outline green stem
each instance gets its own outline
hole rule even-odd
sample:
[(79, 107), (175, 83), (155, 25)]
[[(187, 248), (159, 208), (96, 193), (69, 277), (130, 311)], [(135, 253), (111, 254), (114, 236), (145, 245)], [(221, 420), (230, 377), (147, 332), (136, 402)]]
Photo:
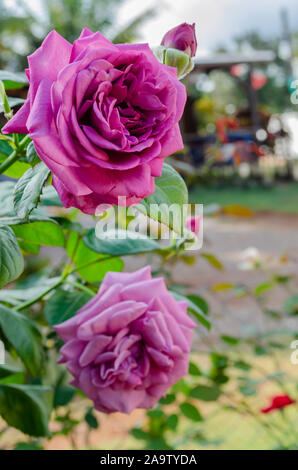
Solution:
[(63, 280), (64, 279), (66, 279), (70, 273), (71, 267), (74, 262), (74, 258), (77, 250), (79, 246), (79, 244), (81, 240), (81, 237), (78, 233), (78, 235), (73, 251), (71, 255), (69, 255), (70, 261), (65, 267), (62, 273)]
[(24, 309), (32, 305), (40, 300), (46, 295), (54, 289), (59, 286), (63, 283), (64, 279), (61, 277), (57, 282), (41, 293), (32, 299), (22, 303), (16, 307), (15, 306), (15, 310), (19, 311)]
[[(67, 277), (77, 271), (84, 268), (96, 263), (100, 263), (118, 257), (118, 255), (111, 255), (103, 258), (101, 257), (98, 259), (89, 262), (79, 266), (69, 271), (69, 267), (67, 264), (67, 268), (57, 282), (47, 289), (34, 298), (18, 305), (15, 310), (19, 311), (32, 305), (40, 300), (51, 291), (65, 282), (72, 284), (76, 287), (86, 291), (90, 296), (91, 292), (94, 297), (94, 292), (87, 288), (87, 287), (73, 281), (66, 281)], [(162, 251), (167, 251), (167, 249), (162, 249), (160, 250), (153, 251), (150, 253), (158, 253)], [(146, 254), (149, 252), (145, 251), (137, 254)], [(134, 252), (130, 255), (135, 254)]]
[[(93, 264), (107, 261), (114, 258), (118, 258), (119, 256), (119, 255), (110, 255), (103, 258), (101, 257), (97, 259), (93, 260), (89, 262), (76, 267), (76, 268), (69, 272), (68, 271), (68, 275), (87, 267), (88, 267)], [(141, 255), (146, 254), (157, 254), (169, 252), (171, 247), (166, 247), (168, 248), (162, 248), (159, 250), (155, 250), (149, 251), (151, 252), (146, 251), (135, 253), (127, 253), (125, 256)], [(125, 255), (121, 255), (120, 256), (124, 256)]]
[(12, 152), (8, 157), (0, 166), (0, 174), (4, 173), (8, 168), (12, 165), (21, 157), (20, 152), (20, 150), (24, 150), (23, 149), (30, 140), (30, 136), (28, 135), (22, 139), (17, 148), (17, 149)]
[(16, 151), (14, 151), (0, 166), (0, 174), (4, 173), (7, 169), (17, 161), (20, 157), (19, 153)]
[(58, 287), (65, 282), (75, 285), (76, 287), (86, 291), (90, 296), (91, 292), (93, 297), (94, 296), (94, 292), (87, 288), (87, 287), (73, 281), (66, 281), (67, 277), (78, 269), (81, 269), (95, 263), (104, 261), (111, 258), (114, 258), (115, 256), (105, 258), (101, 259), (90, 262), (76, 268), (69, 272), (69, 271), (62, 276), (61, 277), (57, 282), (41, 293), (32, 299), (22, 303), (18, 305), (15, 309), (15, 310), (19, 311), (24, 309), (32, 305), (40, 300), (46, 295), (54, 289)]
[(83, 264), (79, 266), (78, 266), (69, 272), (68, 271), (68, 275), (87, 267), (89, 267), (89, 266), (97, 263), (104, 262), (108, 260), (112, 259), (119, 256), (115, 255), (111, 255), (104, 258), (101, 257), (97, 259), (90, 261), (87, 263)]
[(70, 281), (66, 280), (65, 283), (73, 286), (80, 290), (85, 292), (87, 293), (92, 297), (96, 296), (95, 295), (95, 293), (90, 289), (86, 286), (75, 281)]

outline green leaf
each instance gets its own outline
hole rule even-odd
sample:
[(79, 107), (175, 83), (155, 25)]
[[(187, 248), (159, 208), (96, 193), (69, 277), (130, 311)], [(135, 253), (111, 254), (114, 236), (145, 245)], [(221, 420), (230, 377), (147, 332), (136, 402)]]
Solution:
[[(11, 181), (4, 181), (0, 183), (0, 216), (12, 214), (14, 211), (13, 207), (12, 194), (14, 189), (15, 183)], [(0, 219), (0, 223), (2, 223), (1, 218)]]
[[(161, 177), (155, 178), (155, 192), (141, 201), (136, 207), (140, 211), (149, 217), (168, 226), (169, 227), (180, 235), (182, 235), (184, 230), (187, 213), (181, 209), (184, 204), (188, 204), (188, 194), (187, 187), (183, 179), (172, 166), (164, 163)], [(157, 211), (150, 210), (150, 205), (152, 204), (159, 205), (159, 210)], [(177, 210), (176, 210), (169, 214), (169, 207), (173, 204), (177, 205)]]
[(60, 277), (56, 277), (48, 279), (42, 279), (38, 284), (36, 281), (34, 287), (27, 287), (23, 289), (0, 289), (0, 301), (6, 302), (12, 305), (18, 305), (20, 301), (26, 301), (31, 299), (39, 295), (50, 287), (57, 283)]
[(268, 352), (266, 348), (261, 345), (256, 345), (254, 349), (255, 354), (258, 356), (262, 356), (267, 355)]
[(288, 284), (292, 278), (292, 276), (290, 275), (274, 275), (274, 281), (280, 284)]
[[(17, 97), (7, 97), (8, 103), (10, 107), (11, 108), (12, 108), (19, 105), (24, 103), (25, 101), (24, 99)], [(2, 103), (0, 103), (0, 113), (4, 112), (4, 108)]]
[(11, 118), (13, 114), (10, 108), (8, 101), (8, 99), (3, 82), (0, 79), (0, 108), (1, 112), (3, 112), (6, 119), (10, 119)]
[(177, 414), (172, 414), (167, 418), (166, 422), (166, 426), (170, 429), (174, 431), (176, 430), (178, 423), (178, 421), (179, 419)]
[(223, 266), (219, 259), (215, 256), (213, 254), (203, 253), (202, 252), (201, 257), (202, 257), (206, 259), (209, 263), (210, 264), (214, 267), (219, 270), (223, 270)]
[(41, 195), (41, 203), (45, 206), (56, 206), (63, 207), (63, 205), (55, 188), (51, 185), (45, 187), (42, 194)]
[(34, 436), (49, 436), (50, 434), (48, 427), (52, 403), (52, 391), (50, 387), (31, 385), (0, 384), (0, 414), (7, 423), (25, 433)]
[(1, 70), (0, 71), (0, 80), (2, 80), (4, 84), (6, 90), (13, 89), (22, 88), (28, 81), (26, 75), (22, 73), (14, 73), (9, 71)]
[(29, 242), (25, 242), (19, 241), (19, 246), (23, 253), (28, 253), (37, 255), (38, 254), (40, 249), (40, 245), (34, 244)]
[(251, 370), (252, 366), (246, 362), (242, 360), (239, 360), (235, 361), (233, 365), (234, 365), (235, 368), (240, 369), (246, 371), (247, 371)]
[(28, 162), (31, 166), (35, 166), (37, 164), (41, 161), (35, 149), (34, 144), (31, 140), (26, 150), (26, 157)]
[(286, 300), (284, 304), (284, 308), (285, 312), (289, 315), (298, 315), (298, 297), (297, 293)]
[(55, 216), (51, 218), (53, 219), (52, 220), (56, 221), (61, 227), (64, 231), (72, 231), (80, 233), (82, 233), (84, 230), (83, 226), (78, 222), (72, 221), (66, 217), (60, 216)]
[[(128, 255), (159, 250), (161, 250), (157, 242), (147, 237), (126, 231), (125, 230), (109, 231), (105, 233), (105, 238), (100, 238), (96, 237), (94, 228), (87, 232), (83, 238), (84, 243), (92, 250), (98, 253), (116, 256)], [(119, 238), (124, 237), (126, 238)]]
[(43, 450), (43, 447), (37, 442), (18, 442), (15, 446), (13, 450), (18, 450), (22, 451), (31, 450)]
[(22, 370), (18, 368), (11, 366), (3, 364), (0, 364), (0, 380), (11, 375), (13, 375), (22, 372)]
[(6, 170), (5, 170), (4, 174), (12, 178), (21, 178), (25, 172), (27, 172), (30, 167), (27, 163), (22, 161), (18, 160)]
[(55, 408), (59, 406), (66, 406), (72, 399), (75, 394), (76, 390), (72, 387), (67, 385), (60, 385), (56, 387), (55, 386), (54, 394), (53, 407)]
[(273, 286), (274, 288), (274, 282), (267, 282), (265, 283), (259, 284), (255, 289), (255, 295), (257, 296), (261, 295), (264, 291), (271, 289)]
[(231, 336), (225, 335), (221, 335), (221, 339), (228, 344), (232, 345), (234, 346), (239, 344), (239, 339), (236, 338)]
[(50, 325), (56, 325), (61, 323), (74, 316), (79, 309), (88, 302), (91, 298), (86, 292), (66, 291), (62, 289), (58, 289), (50, 298), (46, 303), (44, 313), (47, 320)]
[(216, 401), (219, 397), (221, 393), (220, 389), (216, 387), (209, 386), (203, 385), (199, 385), (191, 390), (189, 395), (193, 398), (199, 399), (205, 401)]
[(15, 349), (23, 362), (33, 376), (38, 375), (43, 365), (44, 355), (41, 340), (42, 339), (39, 331), (31, 320), (22, 314), (1, 304), (0, 305), (0, 326), (3, 333), (6, 338), (12, 345)]
[(159, 403), (163, 405), (167, 405), (171, 404), (175, 401), (176, 397), (174, 394), (167, 394), (166, 397), (160, 399), (159, 402)]
[[(105, 256), (103, 256), (99, 261), (88, 266), (84, 268), (77, 269), (77, 273), (85, 280), (90, 283), (96, 283), (102, 281), (105, 276), (107, 272), (120, 272), (123, 270), (124, 264), (121, 258), (116, 257), (111, 259), (105, 259)], [(88, 258), (85, 258), (91, 260), (98, 259), (98, 254), (94, 258), (94, 253), (90, 250), (93, 255), (88, 254)]]
[(24, 261), (16, 239), (14, 233), (10, 227), (0, 225), (0, 288), (12, 281), (16, 279), (22, 272), (24, 268)]
[(27, 171), (20, 179), (16, 184), (14, 191), (13, 197), (14, 201), (14, 205), (17, 215), (22, 218), (26, 218), (30, 213), (38, 204), (43, 187), (47, 180), (50, 174), (50, 170), (42, 161), (35, 166)]
[(25, 375), (26, 373), (23, 369), (23, 371), (7, 376), (6, 377), (1, 379), (1, 383), (6, 384), (23, 384), (25, 381)]
[(179, 405), (180, 410), (184, 416), (193, 421), (198, 422), (202, 421), (202, 417), (200, 413), (197, 408), (193, 405), (187, 402), (184, 402)]
[(17, 238), (32, 243), (49, 246), (64, 246), (64, 237), (63, 232), (60, 226), (54, 221), (50, 219), (44, 219), (44, 220), (31, 216), (28, 223), (23, 219), (16, 218), (9, 223), (13, 224), (12, 228)]
[(252, 396), (256, 394), (257, 392), (256, 388), (251, 385), (247, 384), (249, 385), (241, 386), (239, 387), (239, 391), (245, 396)]
[(99, 427), (97, 419), (93, 413), (94, 410), (93, 407), (89, 407), (85, 415), (85, 420), (90, 428), (95, 429), (96, 429)]
[(193, 376), (202, 376), (202, 373), (198, 366), (192, 362), (190, 362), (189, 365), (189, 374)]
[[(6, 157), (8, 156), (12, 153), (14, 149), (13, 149), (8, 141), (2, 139), (4, 136), (0, 134), (0, 155), (2, 159), (2, 157)], [(3, 161), (1, 158), (1, 162)], [(3, 184), (2, 182), (1, 184)]]
[(221, 284), (217, 284), (211, 287), (212, 291), (216, 292), (217, 291), (221, 291), (233, 289), (235, 286), (235, 284), (229, 283), (219, 283)]
[(188, 383), (183, 379), (181, 379), (173, 385), (171, 389), (171, 392), (176, 393), (181, 393), (187, 396), (189, 395), (190, 387)]
[(154, 419), (160, 420), (161, 419), (164, 417), (164, 413), (162, 409), (148, 409), (146, 413), (149, 418)]
[[(78, 243), (78, 234), (72, 231), (68, 239), (66, 247), (67, 253), (74, 262), (78, 273), (83, 279), (90, 283), (99, 282), (103, 279), (106, 273), (110, 271), (119, 272), (123, 270), (123, 261), (117, 257), (109, 259), (107, 255), (100, 255), (86, 246), (82, 239)], [(84, 268), (79, 268), (89, 263), (94, 263)]]
[(131, 429), (130, 433), (135, 439), (142, 440), (147, 440), (149, 437), (148, 433), (147, 433), (140, 428), (135, 428)]
[(173, 296), (174, 296), (176, 300), (181, 301), (186, 301), (188, 302), (188, 306), (187, 308), (189, 312), (190, 313), (194, 316), (196, 320), (209, 330), (211, 326), (210, 322), (206, 319), (205, 314), (200, 308), (200, 307), (193, 302), (187, 297), (174, 291), (170, 291)]
[(199, 296), (195, 294), (189, 294), (191, 295), (187, 295), (187, 299), (194, 304), (206, 315), (208, 314), (209, 310), (209, 306), (206, 300), (200, 296)]

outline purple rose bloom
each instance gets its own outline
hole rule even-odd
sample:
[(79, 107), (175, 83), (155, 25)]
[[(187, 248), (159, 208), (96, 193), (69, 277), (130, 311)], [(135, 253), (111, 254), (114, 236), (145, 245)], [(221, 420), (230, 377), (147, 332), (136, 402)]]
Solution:
[(150, 266), (132, 273), (119, 273), (109, 272), (105, 277), (97, 295), (84, 306), (74, 317), (54, 327), (65, 343), (61, 350), (60, 362), (65, 362), (68, 370), (74, 377), (71, 383), (82, 390), (94, 402), (95, 408), (106, 413), (118, 411), (128, 413), (137, 408), (151, 408), (163, 396), (170, 387), (188, 372), (189, 353), (195, 324), (187, 315), (187, 302), (177, 302), (168, 291), (162, 278), (151, 279)]
[(114, 45), (100, 34), (84, 29), (73, 45), (68, 42), (54, 30), (48, 35), (39, 49), (28, 58), (29, 68), (26, 72), (30, 83), (27, 101), (11, 120), (1, 129), (5, 133), (29, 133), (38, 154), (54, 175), (53, 182), (65, 207), (74, 206), (89, 214), (93, 214), (100, 203), (118, 204), (118, 196), (126, 196), (126, 206), (136, 203), (154, 192), (154, 178), (161, 175), (164, 158), (183, 148), (178, 122), (182, 115), (186, 99), (185, 87), (177, 80), (177, 70), (159, 63), (147, 44), (124, 44)]
[(161, 44), (167, 48), (172, 48), (180, 50), (187, 54), (191, 57), (195, 57), (197, 47), (197, 43), (195, 29), (195, 23), (191, 24), (183, 23), (178, 26), (168, 31), (163, 38)]

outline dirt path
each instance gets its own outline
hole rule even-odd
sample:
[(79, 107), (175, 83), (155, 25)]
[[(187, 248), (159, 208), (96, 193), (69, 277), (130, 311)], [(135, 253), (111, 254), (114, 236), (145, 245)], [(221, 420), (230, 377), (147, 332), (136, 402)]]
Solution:
[[(188, 285), (190, 291), (200, 293), (208, 299), (214, 319), (213, 329), (211, 333), (211, 337), (218, 332), (233, 335), (249, 334), (254, 329), (260, 332), (264, 332), (277, 327), (295, 327), (298, 331), (298, 322), (297, 317), (289, 322), (278, 323), (261, 314), (260, 307), (250, 296), (236, 298), (232, 291), (228, 290), (215, 293), (211, 291), (212, 286), (223, 283), (229, 283), (239, 286), (243, 285), (250, 289), (254, 289), (258, 285), (268, 281), (270, 274), (287, 275), (293, 276), (290, 286), (292, 293), (298, 293), (298, 216), (267, 213), (260, 213), (254, 217), (246, 219), (229, 217), (204, 218), (204, 241), (202, 252), (210, 252), (219, 258), (224, 267), (222, 271), (215, 269), (198, 255), (196, 262), (193, 266), (186, 266), (179, 262), (173, 270), (173, 279), (178, 284), (182, 282)], [(267, 307), (276, 310), (280, 309), (290, 294), (285, 287), (281, 286), (269, 291)], [(256, 269), (257, 262), (263, 265), (262, 269)]]
[[(185, 285), (188, 292), (200, 294), (209, 301), (212, 321), (212, 330), (208, 334), (208, 341), (215, 341), (219, 334), (224, 334), (245, 336), (254, 332), (264, 333), (269, 330), (283, 327), (298, 329), (298, 321), (296, 316), (289, 321), (277, 322), (262, 314), (259, 304), (250, 296), (236, 297), (232, 289), (216, 292), (211, 289), (216, 285), (226, 283), (252, 290), (259, 284), (268, 282), (271, 274), (286, 275), (294, 276), (290, 286), (292, 293), (298, 293), (298, 216), (270, 213), (259, 213), (251, 218), (239, 218), (228, 216), (204, 218), (204, 241), (202, 251), (195, 254), (196, 259), (194, 264), (190, 265), (180, 262), (170, 268), (173, 283), (180, 285)], [(268, 292), (267, 308), (275, 311), (282, 308), (283, 303), (290, 295), (288, 290), (283, 286), (279, 286)], [(220, 270), (216, 269), (200, 256), (200, 253), (212, 253), (222, 262), (224, 269)], [(128, 258), (126, 262), (126, 270), (132, 270), (144, 265), (144, 259)], [(263, 269), (256, 268), (256, 263), (262, 263)]]

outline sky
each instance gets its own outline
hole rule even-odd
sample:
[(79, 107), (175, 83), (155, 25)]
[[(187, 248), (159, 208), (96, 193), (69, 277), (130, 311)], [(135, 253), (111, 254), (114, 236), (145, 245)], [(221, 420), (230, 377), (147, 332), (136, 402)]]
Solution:
[(119, 13), (119, 23), (124, 24), (129, 19), (133, 18), (142, 11), (153, 6), (157, 6), (157, 15), (143, 26), (141, 31), (143, 40), (153, 45), (159, 44), (164, 33), (172, 27), (185, 21), (189, 23), (196, 23), (199, 46), (199, 54), (204, 55), (216, 47), (227, 44), (236, 36), (246, 31), (257, 30), (266, 37), (275, 37), (281, 34), (281, 27), (280, 10), (284, 7), (288, 9), (291, 30), (298, 30), (298, 0), (292, 0), (127, 0), (123, 5)]

